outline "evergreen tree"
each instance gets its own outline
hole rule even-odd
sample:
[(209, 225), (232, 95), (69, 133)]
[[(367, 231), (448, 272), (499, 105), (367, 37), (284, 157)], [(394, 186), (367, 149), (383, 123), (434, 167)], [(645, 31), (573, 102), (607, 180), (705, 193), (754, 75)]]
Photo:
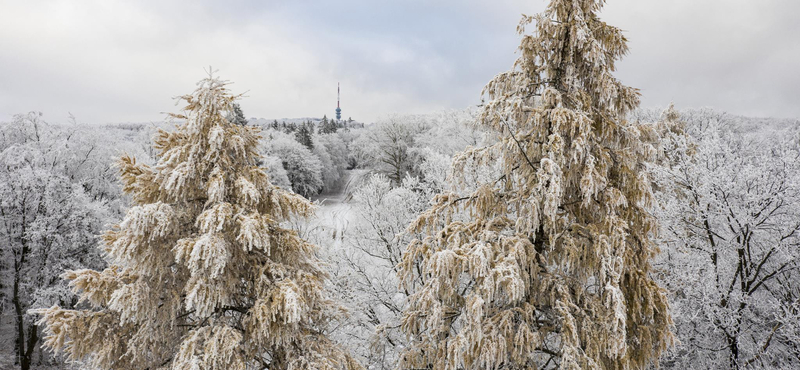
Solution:
[(318, 133), (323, 134), (337, 133), (337, 123), (334, 119), (328, 120), (326, 115), (325, 115), (320, 123), (320, 127), (319, 128)]
[(188, 103), (183, 114), (173, 116), (186, 121), (173, 132), (160, 131), (155, 140), (161, 158), (153, 168), (124, 155), (119, 162), (124, 190), (132, 196), (133, 205), (122, 222), (104, 234), (104, 248), (112, 265), (101, 271), (87, 270), (67, 271), (64, 275), (90, 308), (70, 311), (57, 306), (38, 311), (47, 327), (46, 346), (65, 351), (71, 360), (85, 360), (93, 367), (120, 369), (352, 369), (360, 366), (322, 334), (336, 308), (322, 290), (326, 277), (315, 254), (315, 246), (298, 237), (296, 232), (282, 227), (281, 222), (295, 215), (304, 216), (312, 212), (311, 204), (299, 196), (273, 186), (256, 163), (258, 139), (258, 128), (233, 124), (223, 117), (232, 110), (235, 97), (229, 94), (223, 82), (211, 76), (201, 81), (195, 93), (181, 97)]
[[(466, 151), (455, 160), (453, 173), (458, 176), (467, 162), (502, 163), (502, 177), (468, 194), (447, 193), (434, 198), (433, 206), (413, 223), (409, 229), (427, 234), (409, 245), (400, 268), (405, 284), (417, 284), (403, 318), (402, 328), (412, 340), (402, 356), (402, 368), (471, 369), (559, 368), (564, 369), (640, 369), (655, 361), (672, 340), (670, 315), (665, 292), (651, 277), (651, 258), (658, 251), (651, 238), (658, 225), (648, 210), (654, 201), (643, 161), (655, 159), (657, 135), (652, 127), (625, 121), (626, 114), (640, 103), (638, 90), (625, 86), (611, 74), (617, 60), (627, 52), (626, 40), (621, 31), (598, 19), (603, 0), (552, 0), (541, 15), (524, 18), (518, 29), (523, 36), (514, 68), (495, 77), (483, 90), (488, 98), (480, 117), (481, 124), (497, 133), (501, 140), (496, 146)], [(524, 33), (525, 25), (535, 21), (535, 30), (531, 36)]]
[(300, 126), (295, 133), (296, 140), (305, 146), (310, 150), (312, 150), (314, 146), (313, 144), (313, 140), (312, 136), (314, 127), (312, 122), (308, 121), (304, 121)]
[(329, 123), (326, 115), (324, 115), (322, 120), (321, 120), (318, 128), (317, 133), (321, 134), (328, 133), (328, 127)]
[(239, 104), (237, 103), (233, 103), (233, 108), (231, 112), (227, 116), (228, 120), (232, 123), (237, 124), (242, 126), (246, 126), (248, 122), (243, 113)]
[[(279, 128), (279, 125), (277, 120), (274, 120), (271, 125), (272, 128), (276, 130)], [(284, 125), (285, 127), (285, 124)]]

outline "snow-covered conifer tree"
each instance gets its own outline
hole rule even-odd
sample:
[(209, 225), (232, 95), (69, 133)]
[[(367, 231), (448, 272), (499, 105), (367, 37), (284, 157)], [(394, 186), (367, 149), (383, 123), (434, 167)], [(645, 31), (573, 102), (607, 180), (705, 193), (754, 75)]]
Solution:
[(310, 121), (304, 121), (300, 126), (295, 133), (296, 140), (302, 144), (310, 150), (312, 150), (314, 145), (313, 140), (314, 124)]
[(118, 160), (124, 189), (134, 202), (123, 221), (104, 234), (104, 247), (111, 265), (102, 271), (87, 270), (67, 271), (64, 275), (88, 306), (83, 310), (68, 310), (56, 307), (38, 311), (47, 327), (46, 346), (65, 351), (70, 359), (87, 361), (92, 367), (121, 369), (352, 369), (360, 366), (326, 337), (323, 331), (337, 308), (322, 290), (326, 277), (314, 253), (316, 248), (280, 223), (293, 215), (308, 215), (312, 206), (301, 197), (271, 185), (264, 171), (256, 166), (258, 129), (235, 124), (225, 118), (232, 111), (235, 97), (228, 93), (224, 82), (211, 76), (201, 81), (193, 94), (181, 97), (187, 104), (182, 113), (173, 116), (184, 121), (174, 132), (160, 131), (155, 139), (160, 158), (154, 167), (145, 166), (126, 156)]
[[(627, 122), (625, 116), (640, 103), (638, 90), (625, 86), (612, 75), (616, 61), (628, 51), (622, 32), (597, 18), (604, 0), (552, 0), (542, 14), (523, 18), (518, 30), (523, 34), (519, 57), (511, 71), (498, 75), (485, 87), (486, 102), (480, 117), (482, 124), (501, 136), (498, 145), (464, 152), (454, 163), (454, 175), (460, 174), (460, 163), (473, 160), (498, 161), (504, 165), (502, 176), (467, 194), (447, 193), (435, 197), (433, 205), (410, 228), (428, 235), (409, 244), (400, 268), (403, 280), (419, 284), (405, 311), (402, 327), (412, 340), (401, 358), (403, 368), (476, 369), (558, 368), (563, 369), (638, 369), (655, 361), (672, 340), (671, 320), (665, 292), (651, 277), (651, 258), (658, 251), (651, 238), (657, 224), (648, 210), (654, 200), (643, 161), (655, 159), (657, 136), (654, 127)], [(525, 34), (524, 27), (535, 21), (534, 34)]]
[(230, 122), (244, 126), (248, 124), (248, 120), (246, 119), (242, 110), (238, 103), (234, 103), (233, 108), (231, 114), (227, 117)]

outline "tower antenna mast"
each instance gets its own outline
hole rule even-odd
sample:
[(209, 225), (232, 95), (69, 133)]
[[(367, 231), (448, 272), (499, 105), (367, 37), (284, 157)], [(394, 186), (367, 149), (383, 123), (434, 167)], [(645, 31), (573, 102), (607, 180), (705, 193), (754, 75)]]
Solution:
[(337, 120), (341, 120), (341, 116), (340, 99), (340, 85), (337, 81), (337, 107), (335, 111), (336, 111), (336, 118)]

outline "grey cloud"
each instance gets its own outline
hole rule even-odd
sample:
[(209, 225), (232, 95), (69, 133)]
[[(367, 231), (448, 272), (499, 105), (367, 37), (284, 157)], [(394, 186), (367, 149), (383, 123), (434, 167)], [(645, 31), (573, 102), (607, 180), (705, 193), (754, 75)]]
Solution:
[[(383, 2), (361, 0), (269, 2), (251, 0), (183, 2), (148, 1), (130, 2), (110, 0), (87, 2), (30, 1), (5, 4), (0, 24), (0, 119), (29, 110), (43, 110), (51, 120), (65, 119), (69, 110), (81, 120), (92, 123), (161, 120), (161, 112), (175, 110), (171, 97), (189, 92), (209, 64), (219, 69), (222, 76), (235, 82), (233, 91), (248, 93), (241, 103), (248, 116), (267, 117), (320, 116), (333, 113), (336, 82), (342, 82), (344, 116), (368, 121), (395, 112), (422, 112), (444, 108), (461, 108), (479, 101), (481, 87), (493, 76), (511, 67), (519, 40), (514, 28), (521, 14), (542, 11), (545, 1), (414, 0)], [(618, 74), (625, 83), (642, 89), (644, 104), (662, 106), (673, 100), (680, 107), (713, 106), (736, 113), (777, 116), (800, 116), (796, 97), (800, 94), (798, 25), (791, 16), (800, 10), (800, 2), (789, 0), (760, 1), (678, 0), (668, 1), (610, 0), (601, 17), (627, 31), (632, 52), (619, 66)]]

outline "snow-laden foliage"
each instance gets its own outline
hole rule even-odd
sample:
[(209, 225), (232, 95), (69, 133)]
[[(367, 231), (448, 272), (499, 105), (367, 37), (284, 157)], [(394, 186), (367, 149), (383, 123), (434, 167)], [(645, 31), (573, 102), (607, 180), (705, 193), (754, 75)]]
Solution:
[(54, 127), (44, 122), (39, 114), (16, 115), (13, 121), (0, 126), (0, 314), (0, 357), (14, 358), (9, 362), (25, 370), (37, 365), (46, 365), (53, 360), (38, 352), (40, 332), (34, 318), (26, 314), (29, 308), (56, 304), (73, 307), (77, 299), (58, 277), (66, 269), (76, 269), (88, 267), (101, 268), (105, 265), (99, 252), (94, 249), (95, 237), (103, 225), (119, 209), (118, 190), (106, 179), (110, 161), (101, 156), (109, 152), (92, 139), (82, 127)]
[(297, 128), (294, 132), (296, 140), (304, 146), (310, 150), (314, 147), (313, 137), (314, 131), (314, 124), (310, 121), (303, 121)]
[(402, 180), (413, 168), (412, 154), (410, 150), (414, 145), (414, 134), (426, 130), (431, 126), (427, 117), (419, 115), (408, 115), (404, 116), (394, 115), (368, 128), (356, 139), (351, 147), (354, 152), (354, 156), (362, 167), (368, 167), (386, 175), (395, 185), (399, 185)]
[(312, 151), (320, 161), (322, 165), (322, 176), (324, 185), (324, 189), (334, 189), (338, 186), (341, 179), (347, 166), (347, 149), (341, 138), (336, 133), (320, 133), (313, 137), (314, 146)]
[(417, 148), (425, 148), (435, 150), (439, 153), (449, 156), (453, 156), (462, 151), (467, 147), (483, 145), (488, 141), (486, 130), (476, 124), (477, 118), (479, 111), (473, 107), (460, 110), (446, 110), (427, 116), (430, 121), (429, 127), (423, 126), (419, 128), (426, 128), (414, 135), (414, 143)]
[(346, 232), (343, 247), (333, 257), (335, 264), (333, 272), (337, 289), (351, 311), (348, 322), (337, 332), (370, 369), (393, 369), (397, 363), (398, 355), (406, 341), (399, 329), (401, 316), (409, 291), (399, 290), (396, 266), (401, 262), (404, 251), (412, 236), (404, 232), (405, 227), (426, 207), (434, 189), (412, 177), (406, 178), (398, 187), (393, 187), (391, 182), (385, 175), (377, 174), (369, 177), (353, 192), (351, 202), (354, 214)]
[(280, 158), (272, 155), (263, 155), (261, 167), (264, 168), (272, 184), (287, 190), (292, 189), (292, 185), (289, 179), (287, 171), (283, 167), (282, 162)]
[(118, 162), (125, 192), (132, 197), (133, 205), (122, 222), (104, 233), (103, 248), (111, 263), (105, 270), (71, 270), (63, 274), (88, 307), (76, 311), (55, 306), (37, 311), (46, 327), (46, 346), (66, 353), (70, 360), (85, 360), (93, 367), (120, 369), (354, 369), (360, 365), (324, 336), (326, 328), (338, 310), (322, 289), (327, 275), (320, 269), (315, 246), (298, 237), (294, 231), (282, 227), (281, 221), (293, 216), (307, 216), (313, 209), (306, 199), (271, 185), (264, 171), (257, 166), (258, 129), (233, 123), (225, 119), (232, 111), (235, 97), (229, 94), (223, 82), (211, 76), (201, 81), (193, 94), (181, 97), (187, 104), (176, 118), (184, 121), (174, 132), (160, 131), (154, 141), (159, 160), (153, 167), (137, 163), (135, 159), (124, 155)]
[(319, 158), (313, 154), (311, 150), (295, 140), (293, 136), (277, 131), (268, 131), (265, 135), (266, 139), (263, 146), (264, 151), (267, 155), (279, 158), (286, 173), (292, 188), (295, 192), (303, 196), (308, 197), (317, 194), (322, 190), (324, 185), (323, 176), (323, 167)]
[[(401, 262), (406, 247), (416, 234), (406, 232), (406, 228), (429, 204), (431, 197), (450, 188), (448, 180), (452, 154), (485, 139), (483, 131), (471, 125), (469, 111), (452, 111), (428, 116), (435, 124), (431, 127), (413, 124), (413, 120), (397, 120), (401, 124), (410, 124), (409, 131), (415, 142), (408, 150), (415, 162), (411, 173), (407, 173), (399, 183), (394, 183), (376, 167), (373, 174), (358, 169), (355, 173), (367, 173), (362, 181), (358, 175), (351, 176), (345, 191), (350, 200), (344, 206), (340, 204), (331, 207), (332, 211), (339, 213), (340, 229), (334, 244), (340, 247), (331, 256), (334, 282), (343, 302), (348, 305), (351, 314), (350, 319), (335, 332), (369, 368), (392, 369), (397, 367), (400, 353), (407, 341), (400, 329), (400, 320), (409, 295), (413, 292), (414, 287), (398, 288), (397, 264)], [(494, 167), (465, 166), (466, 170), (462, 175), (473, 180), (497, 177)], [(381, 131), (381, 126), (390, 123), (382, 122), (366, 129), (368, 136), (370, 130)]]
[[(597, 19), (603, 1), (552, 0), (542, 15), (524, 18), (519, 29), (535, 21), (535, 33), (523, 36), (515, 68), (494, 78), (484, 90), (488, 98), (480, 117), (482, 124), (498, 133), (501, 141), (495, 146), (465, 151), (455, 162), (454, 174), (461, 174), (460, 166), (466, 159), (502, 163), (502, 176), (466, 194), (446, 193), (435, 197), (433, 206), (412, 223), (410, 230), (426, 234), (408, 246), (400, 266), (402, 282), (420, 281), (424, 284), (411, 295), (402, 320), (402, 328), (411, 340), (401, 355), (401, 368), (470, 369), (530, 368), (593, 369), (642, 368), (655, 361), (671, 342), (671, 320), (665, 291), (654, 282), (649, 261), (657, 250), (651, 238), (658, 225), (648, 210), (654, 200), (643, 162), (655, 159), (657, 136), (653, 127), (625, 121), (626, 114), (639, 104), (638, 92), (612, 77), (616, 61), (628, 50), (623, 32)], [(460, 210), (469, 217), (457, 217)]]
[[(489, 140), (485, 130), (475, 125), (476, 113), (474, 109), (445, 111), (427, 115), (393, 115), (357, 132), (358, 135), (349, 146), (351, 159), (355, 167), (368, 169), (388, 176), (396, 187), (406, 175), (423, 179), (430, 169), (426, 167), (426, 161), (441, 162), (441, 158), (448, 158), (467, 147), (485, 144)], [(427, 166), (436, 165), (430, 162)]]
[(680, 121), (677, 112), (669, 110), (664, 119), (684, 128), (688, 134), (672, 133), (665, 138), (666, 165), (654, 167), (658, 186), (658, 216), (661, 221), (662, 254), (658, 257), (658, 268), (663, 271), (662, 281), (670, 292), (679, 344), (662, 363), (665, 367), (683, 369), (765, 368), (784, 369), (800, 367), (798, 317), (800, 233), (800, 147), (796, 136), (765, 140), (747, 139), (732, 130), (740, 127), (729, 121), (730, 116), (709, 110), (691, 111)]
[[(737, 115), (707, 107), (700, 108), (680, 108), (680, 120), (693, 123), (688, 128), (693, 135), (709, 124), (720, 125), (722, 129), (739, 138), (749, 140), (773, 139), (794, 134), (800, 125), (800, 120), (796, 119), (753, 117)], [(662, 118), (663, 108), (642, 108), (631, 112), (630, 119), (645, 122), (656, 122)]]
[(232, 111), (226, 118), (231, 122), (243, 126), (247, 125), (248, 121), (244, 115), (243, 111), (238, 103), (234, 103)]

